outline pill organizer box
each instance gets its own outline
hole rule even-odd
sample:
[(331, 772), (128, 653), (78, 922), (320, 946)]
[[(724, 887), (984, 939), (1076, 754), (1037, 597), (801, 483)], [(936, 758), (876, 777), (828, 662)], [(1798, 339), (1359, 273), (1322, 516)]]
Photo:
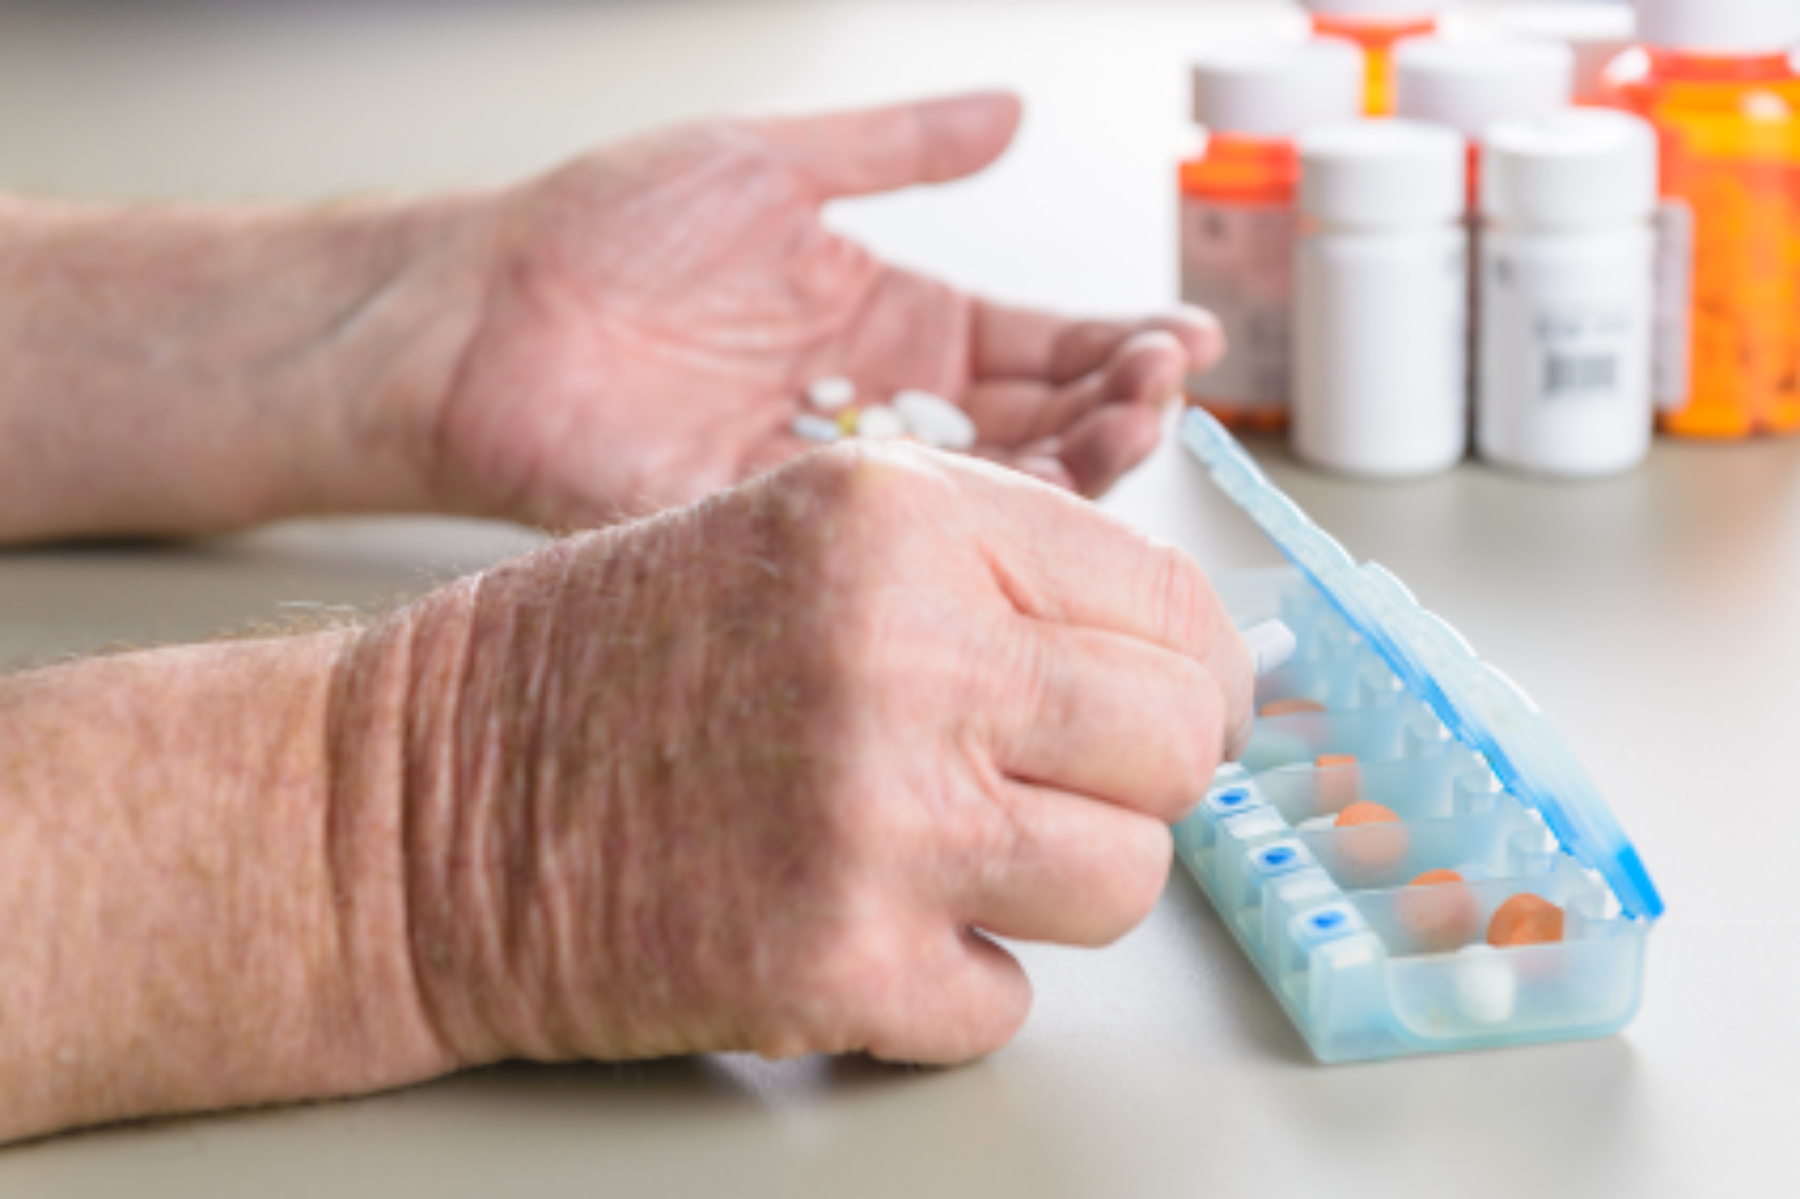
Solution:
[[(1257, 710), (1284, 699), (1311, 710), (1258, 717), (1242, 760), (1222, 768), (1197, 811), (1175, 829), (1177, 852), (1321, 1061), (1334, 1063), (1610, 1035), (1628, 1023), (1640, 1005), (1647, 935), (1664, 906), (1637, 852), (1564, 741), (1532, 702), (1378, 564), (1360, 565), (1264, 476), (1239, 444), (1211, 416), (1196, 410), (1184, 414), (1181, 438), (1219, 487), (1253, 519), (1293, 563), (1293, 568), (1217, 579), (1219, 593), (1240, 627), (1277, 616), (1295, 632), (1299, 649), (1288, 663), (1257, 681)], [(1565, 933), (1561, 942), (1497, 948), (1487, 944), (1488, 922), (1499, 905), (1525, 892), (1561, 907)], [(1336, 813), (1359, 800), (1385, 805), (1399, 821), (1337, 827)], [(1426, 870), (1454, 870), (1463, 881), (1431, 886), (1407, 885)]]

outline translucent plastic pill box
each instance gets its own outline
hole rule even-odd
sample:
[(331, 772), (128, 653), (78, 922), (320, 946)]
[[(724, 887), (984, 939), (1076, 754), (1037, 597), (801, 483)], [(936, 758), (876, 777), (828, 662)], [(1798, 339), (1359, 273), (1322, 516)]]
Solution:
[[(1222, 769), (1198, 811), (1176, 828), (1177, 851), (1321, 1062), (1334, 1063), (1610, 1035), (1628, 1024), (1640, 1005), (1647, 935), (1664, 906), (1635, 849), (1567, 745), (1533, 703), (1379, 565), (1360, 565), (1272, 484), (1217, 421), (1197, 410), (1184, 416), (1182, 439), (1216, 482), (1284, 550), (1294, 567), (1214, 580), (1239, 627), (1279, 616), (1299, 639), (1294, 658), (1257, 682), (1257, 711), (1284, 699), (1322, 710), (1259, 717), (1243, 760)], [(1487, 944), (1488, 923), (1502, 903), (1528, 892), (1562, 909), (1560, 941), (1498, 948)], [(1333, 820), (1359, 801), (1384, 805), (1398, 821), (1342, 827)], [(1461, 882), (1419, 887), (1408, 882), (1432, 870), (1455, 870)]]

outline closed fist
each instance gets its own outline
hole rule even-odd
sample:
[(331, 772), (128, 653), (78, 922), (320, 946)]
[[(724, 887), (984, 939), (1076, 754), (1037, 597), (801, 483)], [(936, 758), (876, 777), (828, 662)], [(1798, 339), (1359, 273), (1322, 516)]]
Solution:
[(634, 1057), (746, 1049), (774, 1057), (865, 1050), (887, 1059), (945, 1063), (991, 1052), (1016, 1033), (1030, 1004), (1021, 967), (989, 935), (1098, 946), (1142, 921), (1160, 894), (1171, 858), (1169, 824), (1190, 811), (1251, 709), (1251, 660), (1198, 568), (1062, 491), (987, 464), (891, 444), (833, 447), (695, 506), (561, 544), (432, 597), (367, 634), (370, 647), (403, 648), (411, 697), (406, 717), (404, 855), (412, 950), (424, 1004), (457, 1061)]

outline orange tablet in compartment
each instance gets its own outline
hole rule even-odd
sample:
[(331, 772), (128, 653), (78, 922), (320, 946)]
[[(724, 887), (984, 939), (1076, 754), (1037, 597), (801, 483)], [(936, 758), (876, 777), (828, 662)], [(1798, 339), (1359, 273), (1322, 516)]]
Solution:
[(1261, 708), (1259, 715), (1265, 718), (1304, 714), (1318, 714), (1328, 711), (1324, 705), (1312, 700), (1301, 698), (1288, 698), (1269, 702)]
[(1364, 835), (1345, 840), (1337, 849), (1339, 861), (1348, 872), (1348, 876), (1340, 881), (1348, 885), (1373, 885), (1406, 856), (1409, 840), (1407, 831), (1393, 811), (1383, 805), (1367, 801), (1359, 801), (1349, 805), (1337, 817), (1336, 828), (1368, 828)]
[(1565, 914), (1562, 908), (1533, 894), (1521, 893), (1505, 901), (1495, 912), (1488, 925), (1487, 940), (1491, 946), (1504, 947), (1562, 942), (1564, 935)]
[(1409, 882), (1407, 890), (1396, 897), (1395, 915), (1403, 930), (1427, 953), (1445, 952), (1462, 947), (1475, 939), (1480, 929), (1479, 909), (1474, 896), (1459, 873), (1446, 869), (1434, 869), (1423, 873)]
[(1351, 804), (1339, 813), (1336, 821), (1337, 827), (1352, 827), (1360, 825), (1388, 823), (1397, 823), (1399, 818), (1391, 809), (1377, 803), (1362, 801)]
[(1358, 758), (1349, 754), (1318, 755), (1313, 764), (1320, 773), (1317, 782), (1318, 805), (1321, 809), (1340, 811), (1360, 801), (1360, 773), (1357, 769)]

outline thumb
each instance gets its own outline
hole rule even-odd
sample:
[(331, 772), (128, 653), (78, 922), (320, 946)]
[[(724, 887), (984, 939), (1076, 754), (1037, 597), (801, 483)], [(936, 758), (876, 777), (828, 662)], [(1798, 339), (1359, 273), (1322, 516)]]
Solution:
[(940, 183), (970, 175), (992, 163), (1008, 146), (1021, 121), (1022, 107), (1017, 96), (1003, 92), (983, 92), (954, 97), (808, 117), (766, 120), (755, 126), (778, 153), (816, 182), (827, 199), (889, 191), (917, 184)]

